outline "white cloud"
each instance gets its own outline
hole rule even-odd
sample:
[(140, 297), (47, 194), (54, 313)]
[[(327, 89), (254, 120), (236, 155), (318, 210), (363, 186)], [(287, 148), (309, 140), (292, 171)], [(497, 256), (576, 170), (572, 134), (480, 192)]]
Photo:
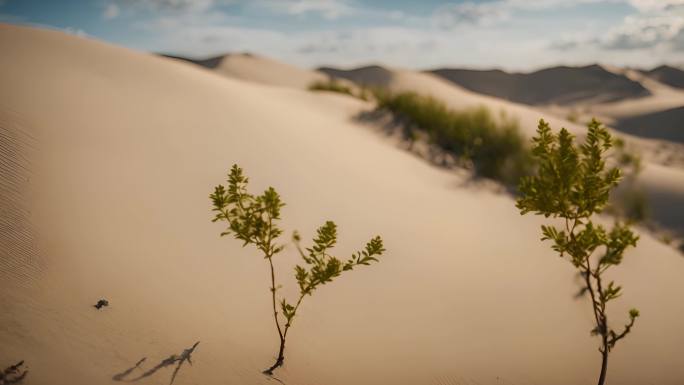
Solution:
[(659, 16), (655, 17), (628, 17), (621, 26), (609, 32), (605, 38), (598, 39), (598, 43), (603, 47), (609, 49), (623, 50), (649, 48), (661, 45), (669, 45), (684, 29), (684, 18), (676, 16)]
[(461, 3), (445, 5), (438, 8), (434, 13), (434, 21), (437, 26), (443, 28), (451, 28), (466, 24), (486, 25), (490, 25), (506, 19), (510, 16), (510, 9), (508, 9), (508, 2), (503, 1), (499, 2), (479, 3), (469, 1)]
[(629, 0), (629, 3), (635, 8), (641, 12), (653, 12), (670, 11), (679, 8), (684, 7), (684, 0)]
[(145, 9), (155, 11), (173, 11), (184, 12), (189, 11), (198, 12), (205, 11), (212, 7), (217, 2), (214, 0), (117, 0), (116, 5), (134, 9)]
[(550, 47), (559, 50), (580, 48), (586, 46), (593, 46), (616, 51), (640, 51), (657, 49), (663, 51), (672, 51), (681, 50), (680, 37), (684, 36), (684, 0), (625, 0), (636, 9), (637, 13), (625, 17), (622, 23), (597, 36), (591, 37), (576, 37), (554, 42)]
[(214, 0), (138, 0), (138, 2), (142, 3), (154, 9), (160, 10), (199, 11), (203, 11), (214, 5)]
[(464, 2), (444, 5), (437, 8), (433, 15), (433, 20), (438, 27), (445, 28), (452, 28), (464, 25), (473, 25), (490, 26), (513, 18), (516, 11), (537, 11), (552, 8), (564, 7), (566, 8), (576, 6), (582, 4), (607, 2), (612, 3), (629, 0), (495, 0), (487, 2), (481, 2), (469, 0)]
[(338, 0), (261, 0), (256, 3), (275, 12), (298, 16), (311, 13), (320, 15), (327, 19), (335, 19), (343, 16), (347, 16), (353, 14), (355, 10), (346, 2)]
[(120, 12), (118, 5), (114, 3), (109, 3), (105, 8), (103, 12), (103, 17), (108, 20), (114, 19), (115, 18), (119, 16)]
[(179, 14), (186, 13), (200, 13), (210, 11), (214, 9), (217, 4), (241, 3), (248, 6), (260, 8), (276, 13), (294, 16), (300, 16), (308, 14), (316, 14), (328, 19), (335, 19), (344, 16), (350, 15), (356, 13), (356, 8), (352, 7), (346, 0), (114, 0), (119, 6), (137, 10), (167, 11)]
[(70, 34), (81, 37), (89, 37), (89, 34), (84, 31), (83, 29), (70, 27), (65, 27), (67, 28), (58, 28), (58, 30), (60, 30), (69, 34)]

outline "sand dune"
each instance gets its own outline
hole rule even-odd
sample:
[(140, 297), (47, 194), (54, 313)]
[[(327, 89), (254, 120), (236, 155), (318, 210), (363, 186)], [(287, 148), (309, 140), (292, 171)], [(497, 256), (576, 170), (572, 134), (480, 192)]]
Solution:
[(684, 170), (677, 168), (669, 167), (656, 164), (647, 164), (638, 179), (638, 183), (646, 194), (648, 198), (650, 214), (664, 227), (670, 229), (675, 233), (684, 234), (684, 226), (682, 204), (682, 191), (684, 191)]
[(208, 69), (215, 69), (223, 60), (226, 55), (222, 55), (205, 58), (202, 59), (183, 56), (180, 56), (168, 54), (160, 54), (160, 56), (172, 59), (179, 60), (187, 62), (204, 67)]
[(318, 71), (335, 78), (346, 79), (363, 86), (380, 87), (389, 87), (392, 83), (394, 75), (392, 71), (381, 66), (375, 65), (368, 66), (347, 70), (338, 69), (330, 67), (324, 67), (318, 68)]
[(619, 120), (615, 126), (620, 130), (640, 137), (653, 138), (684, 143), (684, 106), (670, 109)]
[[(385, 237), (388, 253), (381, 263), (330, 284), (305, 303), (292, 331), (285, 368), (278, 374), (286, 384), (568, 384), (593, 383), (598, 370), (597, 341), (589, 337), (591, 318), (588, 303), (572, 299), (578, 287), (571, 266), (538, 242), (540, 219), (520, 216), (509, 196), (467, 186), (463, 177), (434, 168), (390, 144), (352, 118), (369, 105), (355, 99), (234, 80), (178, 62), (56, 32), (1, 25), (0, 102), (2, 186), (1, 208), (11, 230), (0, 233), (3, 256), (0, 285), (0, 364), (25, 359), (30, 369), (27, 384), (113, 384), (112, 377), (146, 357), (150, 366), (201, 341), (193, 355), (194, 365), (182, 368), (175, 384), (274, 384), (259, 372), (272, 358), (276, 344), (268, 307), (266, 266), (256, 253), (218, 235), (222, 227), (211, 223), (207, 195), (234, 162), (242, 164), (256, 189), (274, 185), (288, 204), (283, 212), (285, 227), (308, 236), (327, 218), (340, 225), (340, 254), (347, 254), (377, 232)], [(638, 249), (631, 251), (614, 276), (626, 289), (611, 311), (618, 323), (629, 306), (638, 306), (643, 313), (632, 335), (612, 353), (608, 379), (617, 385), (679, 384), (684, 376), (681, 360), (684, 332), (681, 327), (684, 257), (644, 233)], [(283, 278), (296, 262), (292, 247), (276, 263)], [(168, 384), (171, 369), (146, 379), (144, 384)], [(98, 312), (91, 305), (104, 296), (111, 304)], [(283, 279), (288, 294), (295, 282)], [(408, 86), (410, 76), (398, 78)]]
[(638, 83), (622, 75), (613, 73), (598, 65), (592, 65), (583, 67), (568, 67), (564, 66), (548, 68), (530, 73), (509, 73), (499, 70), (482, 71), (478, 70), (454, 69), (437, 69), (430, 72), (472, 91), (520, 103), (536, 105), (558, 104), (562, 105), (575, 104), (579, 102), (588, 103), (605, 102), (642, 97), (649, 95), (648, 90)]
[(606, 122), (619, 130), (639, 137), (661, 139), (666, 141), (681, 142), (684, 135), (684, 131), (681, 109), (684, 105), (684, 90), (670, 86), (641, 72), (629, 69), (613, 68), (613, 72), (624, 75), (631, 79), (640, 83), (649, 91), (650, 95), (642, 98), (625, 100), (615, 102), (586, 105), (579, 107), (583, 114), (600, 116)]
[[(657, 80), (651, 78), (637, 71), (628, 69), (618, 69), (614, 71), (623, 74), (631, 79), (640, 83), (650, 92), (649, 96), (644, 97), (637, 99), (626, 100), (610, 103), (593, 104), (585, 106), (588, 111), (599, 115), (607, 117), (618, 124), (623, 120), (667, 110), (672, 108), (684, 106), (684, 90), (674, 88)], [(658, 125), (658, 120), (650, 120), (648, 127), (653, 127)]]
[(173, 58), (184, 60), (205, 67), (225, 76), (269, 85), (306, 89), (314, 82), (327, 80), (327, 76), (321, 73), (314, 71), (302, 69), (280, 62), (265, 57), (247, 53), (240, 54), (230, 54), (204, 60), (194, 60), (180, 57), (166, 56)]
[(641, 71), (646, 75), (662, 83), (675, 87), (680, 88), (684, 88), (684, 71), (678, 68), (676, 68), (671, 66), (663, 65), (653, 69), (649, 71)]

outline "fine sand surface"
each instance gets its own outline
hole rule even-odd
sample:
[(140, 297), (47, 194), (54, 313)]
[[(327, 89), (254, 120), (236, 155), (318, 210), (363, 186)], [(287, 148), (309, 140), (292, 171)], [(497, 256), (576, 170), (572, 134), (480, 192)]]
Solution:
[[(352, 118), (369, 105), (347, 97), (256, 84), (226, 78), (184, 63), (55, 32), (0, 25), (0, 80), (0, 128), (2, 232), (0, 236), (0, 366), (25, 359), (30, 369), (26, 384), (113, 384), (112, 377), (146, 357), (145, 369), (201, 340), (190, 365), (182, 367), (175, 384), (278, 384), (259, 372), (274, 359), (276, 337), (269, 308), (267, 264), (257, 253), (234, 240), (217, 236), (223, 226), (212, 223), (208, 195), (234, 162), (243, 166), (255, 189), (275, 186), (285, 201), (283, 226), (289, 231), (299, 229), (306, 240), (325, 219), (336, 220), (340, 228), (339, 255), (347, 255), (376, 233), (383, 235), (388, 252), (381, 263), (344, 276), (306, 299), (290, 335), (285, 367), (276, 374), (287, 385), (384, 384), (505, 384), (574, 385), (595, 383), (599, 365), (598, 340), (590, 337), (591, 317), (588, 301), (572, 299), (579, 286), (572, 267), (539, 242), (540, 218), (519, 215), (510, 196), (471, 187), (462, 177), (437, 169), (399, 149)], [(628, 307), (637, 306), (642, 312), (634, 331), (612, 352), (608, 377), (613, 385), (681, 385), (684, 342), (683, 256), (644, 233), (639, 245), (611, 275), (626, 288), (609, 310), (616, 328), (625, 320)], [(286, 294), (293, 295), (292, 265), (297, 261), (290, 246), (275, 262)], [(139, 383), (168, 384), (172, 369), (167, 368)], [(104, 296), (111, 306), (97, 311), (91, 306)]]

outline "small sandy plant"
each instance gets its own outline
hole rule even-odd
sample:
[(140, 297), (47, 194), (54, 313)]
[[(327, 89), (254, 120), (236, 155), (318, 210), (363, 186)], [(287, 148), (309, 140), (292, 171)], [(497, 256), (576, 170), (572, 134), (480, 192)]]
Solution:
[(612, 281), (606, 283), (604, 274), (610, 267), (618, 265), (622, 262), (624, 252), (630, 246), (635, 246), (638, 239), (627, 225), (616, 223), (610, 231), (599, 224), (594, 224), (591, 218), (606, 207), (611, 189), (617, 186), (621, 177), (620, 168), (606, 168), (607, 151), (612, 147), (611, 136), (599, 121), (593, 120), (589, 123), (586, 141), (576, 148), (574, 136), (563, 128), (559, 134), (554, 134), (547, 123), (541, 120), (537, 130), (537, 136), (533, 138), (533, 154), (539, 162), (538, 175), (522, 178), (520, 188), (521, 197), (516, 201), (522, 215), (530, 212), (547, 217), (560, 218), (563, 225), (558, 227), (552, 225), (542, 226), (542, 241), (551, 240), (553, 249), (563, 257), (567, 256), (583, 279), (582, 295), (589, 294), (591, 301), (595, 323), (592, 335), (600, 336), (601, 342), (599, 349), (603, 360), (597, 384), (601, 385), (605, 382), (609, 353), (619, 341), (629, 334), (639, 313), (636, 309), (629, 310), (629, 320), (620, 332), (613, 330), (608, 321), (607, 304), (621, 295), (621, 288)]
[(334, 222), (328, 221), (318, 229), (312, 247), (303, 249), (300, 244), (301, 239), (296, 231), (293, 235), (293, 241), (303, 261), (303, 265), (296, 265), (295, 270), (295, 277), (299, 287), (299, 295), (296, 301), (288, 302), (284, 297), (278, 301), (275, 269), (273, 263), (273, 257), (284, 250), (284, 244), (278, 242), (283, 232), (278, 226), (281, 209), (284, 205), (278, 194), (271, 186), (260, 195), (255, 196), (247, 192), (248, 179), (237, 165), (233, 165), (228, 176), (228, 189), (221, 185), (215, 187), (214, 193), (210, 195), (216, 213), (213, 221), (228, 221), (228, 227), (220, 236), (230, 235), (243, 242), (243, 246), (250, 244), (255, 246), (268, 262), (270, 271), (273, 314), (280, 344), (278, 355), (274, 364), (263, 372), (271, 376), (275, 369), (283, 365), (286, 339), (295, 317), (304, 298), (311, 295), (321, 285), (331, 282), (343, 272), (350, 271), (360, 265), (368, 265), (378, 261), (377, 257), (385, 251), (382, 240), (379, 236), (372, 238), (366, 245), (364, 250), (356, 252), (347, 260), (343, 261), (329, 254), (337, 241), (337, 228)]

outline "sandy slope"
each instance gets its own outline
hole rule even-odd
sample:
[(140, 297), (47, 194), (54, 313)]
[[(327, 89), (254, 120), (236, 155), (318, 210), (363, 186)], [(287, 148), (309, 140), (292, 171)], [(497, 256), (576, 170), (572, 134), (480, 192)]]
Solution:
[[(283, 213), (287, 230), (299, 228), (306, 237), (325, 219), (335, 219), (341, 227), (340, 253), (347, 254), (377, 232), (385, 237), (388, 254), (382, 263), (338, 280), (307, 300), (291, 335), (286, 366), (279, 374), (287, 384), (592, 384), (598, 368), (597, 340), (589, 338), (590, 316), (588, 303), (571, 299), (577, 288), (570, 265), (538, 243), (538, 219), (519, 216), (510, 197), (468, 187), (458, 176), (440, 171), (394, 147), (351, 119), (365, 105), (349, 98), (257, 85), (223, 78), (181, 63), (59, 33), (1, 25), (0, 104), (3, 227), (0, 272), (0, 365), (24, 358), (31, 367), (27, 384), (110, 384), (112, 376), (148, 356), (147, 367), (201, 340), (192, 367), (182, 368), (176, 384), (276, 384), (258, 372), (272, 357), (276, 342), (268, 309), (267, 272), (263, 259), (234, 241), (217, 237), (221, 227), (211, 223), (207, 195), (234, 161), (244, 166), (256, 189), (274, 185), (288, 204)], [(633, 334), (614, 350), (608, 376), (614, 385), (679, 384), (684, 376), (681, 360), (684, 332), (681, 327), (684, 257), (646, 235), (615, 274), (627, 289), (613, 309), (617, 323), (629, 306), (637, 305), (643, 314)], [(290, 247), (277, 262), (281, 274), (288, 274), (295, 260)], [(139, 383), (166, 384), (171, 373), (168, 369)], [(112, 305), (98, 313), (90, 305), (104, 296)], [(282, 279), (290, 291), (294, 282)]]
[(305, 89), (313, 82), (326, 80), (326, 76), (318, 72), (301, 69), (296, 67), (261, 56), (257, 56), (250, 54), (231, 54), (225, 56), (214, 70), (227, 76), (266, 84)]
[(639, 71), (649, 77), (658, 81), (669, 85), (673, 87), (680, 88), (684, 88), (684, 71), (680, 68), (675, 67), (666, 65), (662, 65), (647, 71)]
[[(299, 89), (308, 89), (316, 83), (320, 82), (324, 83), (330, 80), (331, 76), (319, 71), (304, 69), (280, 62), (264, 56), (247, 53), (230, 54), (202, 59), (193, 59), (185, 57), (169, 55), (160, 55), (167, 58), (188, 62), (213, 71), (218, 74), (235, 79), (239, 79), (266, 85)], [(355, 92), (359, 91), (355, 83), (342, 79), (334, 80), (350, 88)]]
[(159, 55), (164, 57), (194, 64), (231, 78), (245, 80), (268, 85), (303, 89), (307, 89), (312, 83), (327, 80), (327, 76), (319, 72), (303, 69), (262, 56), (249, 53), (233, 53), (201, 59), (170, 55)]
[[(613, 69), (617, 72), (622, 73), (631, 79), (640, 83), (650, 92), (649, 96), (636, 99), (625, 100), (617, 102), (600, 104), (591, 106), (591, 111), (597, 114), (611, 118), (617, 121), (655, 113), (677, 107), (684, 106), (684, 90), (672, 87), (651, 78), (637, 71), (621, 69)], [(651, 120), (652, 128), (656, 129), (658, 125), (658, 120)]]

